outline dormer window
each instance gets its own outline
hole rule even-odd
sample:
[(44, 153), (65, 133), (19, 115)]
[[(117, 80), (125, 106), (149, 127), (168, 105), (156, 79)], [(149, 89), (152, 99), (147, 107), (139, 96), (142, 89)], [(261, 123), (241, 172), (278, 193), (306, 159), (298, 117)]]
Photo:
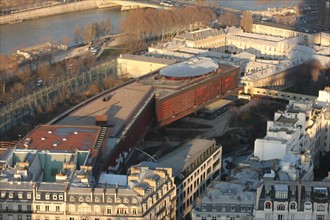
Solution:
[(6, 194), (6, 192), (1, 192), (1, 198), (5, 198)]
[(295, 210), (296, 208), (296, 203), (291, 203), (290, 205), (290, 209)]
[(13, 192), (10, 192), (9, 194), (9, 198), (13, 198)]
[(317, 211), (325, 211), (325, 206), (323, 205), (318, 205), (317, 207)]
[(50, 199), (50, 194), (48, 193), (45, 195), (45, 199), (48, 200)]
[(57, 194), (53, 194), (53, 200), (57, 200)]
[(285, 205), (281, 204), (277, 205), (277, 210), (285, 210)]
[(36, 199), (40, 199), (41, 197), (40, 193), (37, 193), (36, 198)]
[(61, 193), (59, 196), (59, 200), (63, 200), (63, 195)]
[(265, 209), (271, 209), (272, 205), (272, 203), (268, 201), (265, 203)]
[(31, 199), (32, 198), (32, 194), (30, 193), (27, 194), (27, 199)]

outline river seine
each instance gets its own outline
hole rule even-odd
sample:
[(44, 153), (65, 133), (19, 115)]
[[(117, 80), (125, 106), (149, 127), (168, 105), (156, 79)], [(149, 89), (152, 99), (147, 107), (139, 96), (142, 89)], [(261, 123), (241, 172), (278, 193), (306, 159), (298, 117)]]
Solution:
[[(112, 21), (114, 28), (114, 33), (119, 33), (120, 21), (126, 16), (126, 12), (122, 12), (118, 9), (94, 9), (90, 10), (64, 14), (30, 20), (15, 24), (0, 25), (0, 53), (7, 54), (15, 53), (17, 49), (36, 45), (50, 40), (57, 43), (68, 37), (71, 41), (71, 45), (73, 42), (73, 30), (75, 26), (83, 27), (88, 23), (100, 21), (105, 19), (109, 19)], [(292, 0), (290, 1), (282, 0), (276, 3), (258, 5), (258, 0), (209, 0), (211, 1), (215, 1), (221, 5), (226, 7), (230, 7), (243, 10), (257, 10), (264, 9), (268, 7), (279, 7), (296, 5), (304, 0)]]
[(46, 17), (32, 20), (25, 21), (15, 24), (0, 25), (0, 53), (7, 54), (15, 53), (17, 49), (36, 45), (48, 41), (59, 42), (68, 37), (71, 41), (71, 45), (73, 42), (73, 30), (75, 26), (83, 27), (88, 23), (101, 21), (105, 19), (109, 19), (112, 21), (114, 28), (114, 33), (118, 33), (121, 19), (127, 14), (119, 10), (121, 9), (93, 9), (89, 10)]

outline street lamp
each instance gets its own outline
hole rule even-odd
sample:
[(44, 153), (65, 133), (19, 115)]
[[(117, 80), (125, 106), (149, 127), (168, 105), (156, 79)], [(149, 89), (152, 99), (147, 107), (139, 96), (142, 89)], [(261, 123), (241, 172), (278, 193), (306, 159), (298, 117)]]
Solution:
[(20, 142), (21, 138), (21, 135), (19, 133), (18, 135), (18, 139)]

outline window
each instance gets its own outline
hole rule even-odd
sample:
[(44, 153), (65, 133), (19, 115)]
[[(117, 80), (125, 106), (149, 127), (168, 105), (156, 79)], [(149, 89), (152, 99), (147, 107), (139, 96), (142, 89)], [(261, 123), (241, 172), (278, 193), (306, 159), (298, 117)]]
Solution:
[(230, 220), (235, 220), (235, 217), (230, 217)]
[(277, 220), (284, 220), (284, 215), (278, 215), (278, 216)]
[(31, 211), (31, 205), (27, 205), (27, 211)]
[(18, 215), (18, 220), (22, 220), (22, 216), (20, 215)]
[(272, 203), (268, 201), (265, 203), (265, 209), (271, 209)]
[(18, 196), (19, 199), (22, 199), (23, 197), (23, 193), (19, 193)]
[(202, 217), (202, 220), (206, 220), (206, 217)]
[(49, 212), (49, 206), (47, 206), (49, 205), (45, 206), (45, 211), (48, 212)]
[(231, 206), (231, 210), (232, 212), (235, 211), (235, 206)]
[(57, 216), (56, 215), (55, 220), (60, 220), (60, 218), (61, 217)]
[(316, 218), (316, 220), (325, 220), (325, 216), (323, 215), (317, 215)]
[(45, 196), (45, 199), (48, 200), (50, 199), (50, 194), (47, 193)]
[(60, 206), (56, 206), (56, 212), (60, 212)]
[(1, 198), (5, 198), (6, 194), (6, 192), (1, 192)]
[(213, 211), (217, 211), (217, 206), (213, 205)]
[(265, 220), (271, 220), (271, 213), (266, 213), (265, 216)]
[(294, 220), (295, 218), (295, 214), (290, 214), (290, 220)]
[(203, 211), (206, 211), (206, 205), (203, 205), (202, 208)]
[(132, 211), (133, 214), (137, 214), (137, 209), (135, 208), (133, 208)]
[(61, 193), (59, 196), (59, 200), (63, 200), (63, 195)]
[(31, 199), (32, 197), (31, 193), (28, 193), (27, 195), (27, 199)]
[(279, 204), (278, 206), (277, 204), (277, 210), (285, 210), (285, 206), (283, 204)]
[(11, 191), (9, 194), (9, 198), (13, 198), (13, 193)]
[(40, 205), (36, 205), (36, 211), (40, 211)]
[(26, 218), (27, 220), (31, 220), (31, 216), (27, 215), (29, 216), (26, 216)]
[(217, 218), (213, 216), (212, 219), (212, 220), (216, 220)]
[(296, 203), (291, 203), (290, 205), (290, 209), (296, 209)]
[(111, 208), (107, 208), (107, 214), (111, 214), (112, 213), (112, 209)]
[(325, 211), (325, 206), (324, 205), (321, 205), (317, 206), (317, 211)]
[(117, 208), (117, 214), (127, 214), (127, 208)]
[(18, 204), (18, 211), (22, 211), (22, 205), (20, 204)]
[(41, 197), (42, 196), (38, 193), (37, 192), (36, 199), (40, 199)]
[(74, 220), (74, 217), (70, 217), (69, 220)]
[(57, 194), (53, 194), (53, 200), (57, 200)]
[(74, 202), (75, 200), (74, 196), (71, 196), (70, 199), (71, 202)]

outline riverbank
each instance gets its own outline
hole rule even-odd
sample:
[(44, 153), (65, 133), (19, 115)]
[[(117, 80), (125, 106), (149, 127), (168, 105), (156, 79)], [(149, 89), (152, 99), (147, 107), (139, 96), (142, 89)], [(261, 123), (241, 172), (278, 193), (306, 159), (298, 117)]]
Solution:
[[(1, 16), (0, 19), (0, 25), (3, 24), (17, 23), (17, 21), (21, 22), (21, 21), (33, 19), (55, 15), (67, 13), (74, 12), (99, 8), (98, 2), (93, 0), (86, 0), (88, 1), (83, 1), (65, 4), (58, 5), (50, 7), (21, 12), (8, 15)], [(105, 5), (100, 5), (100, 7), (105, 8), (112, 8), (112, 7), (116, 8), (120, 7), (118, 5), (110, 4), (103, 4)]]

